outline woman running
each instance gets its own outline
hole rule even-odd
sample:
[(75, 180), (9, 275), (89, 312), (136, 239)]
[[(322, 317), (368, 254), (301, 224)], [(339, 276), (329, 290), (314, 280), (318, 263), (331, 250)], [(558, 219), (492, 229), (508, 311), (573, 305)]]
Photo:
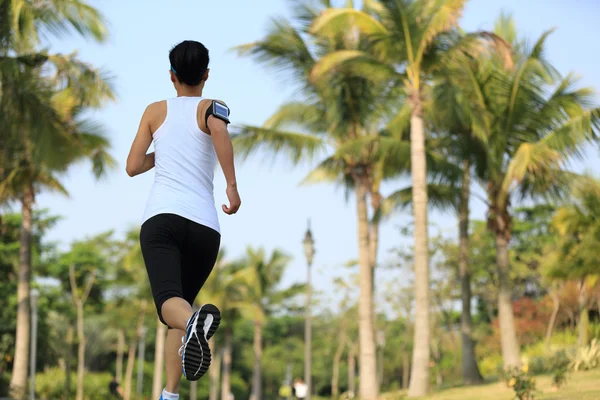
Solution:
[[(227, 215), (236, 214), (241, 204), (236, 182), (233, 150), (227, 127), (230, 111), (224, 102), (202, 98), (204, 86), (209, 77), (209, 52), (200, 42), (184, 41), (170, 51), (170, 77), (178, 97), (150, 104), (145, 111), (127, 160), (127, 173), (132, 177), (146, 172), (155, 167), (155, 179), (144, 213), (140, 235), (141, 247), (159, 319), (169, 327), (166, 345), (167, 384), (161, 396), (161, 400), (177, 400), (181, 373), (190, 381), (196, 381), (205, 374), (210, 364), (211, 358), (208, 342), (220, 323), (220, 311), (213, 305), (204, 305), (195, 313), (192, 308), (193, 303), (215, 264), (220, 245), (220, 228), (213, 195), (213, 179), (217, 158), (221, 166), (227, 183), (226, 193), (230, 204), (221, 206)], [(152, 141), (156, 150), (152, 153), (146, 154)]]

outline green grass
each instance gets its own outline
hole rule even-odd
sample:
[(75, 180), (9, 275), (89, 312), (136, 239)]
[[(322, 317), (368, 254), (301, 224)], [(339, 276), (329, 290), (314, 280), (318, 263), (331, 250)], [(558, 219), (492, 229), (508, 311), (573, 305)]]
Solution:
[[(536, 376), (536, 386), (539, 392), (535, 395), (536, 400), (600, 400), (600, 370), (574, 373), (569, 374), (567, 384), (558, 391), (552, 391), (551, 376)], [(428, 400), (510, 400), (514, 399), (514, 392), (508, 388), (503, 382), (495, 383), (472, 387), (455, 388), (441, 391), (424, 398)], [(398, 393), (382, 395), (382, 399), (389, 400), (403, 399), (404, 397)]]

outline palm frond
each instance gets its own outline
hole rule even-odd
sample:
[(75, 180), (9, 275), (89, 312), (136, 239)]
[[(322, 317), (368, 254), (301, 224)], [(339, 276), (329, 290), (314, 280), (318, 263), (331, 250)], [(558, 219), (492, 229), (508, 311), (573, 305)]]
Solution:
[(363, 11), (350, 8), (331, 8), (326, 10), (315, 20), (311, 29), (310, 33), (317, 35), (322, 35), (326, 36), (330, 35), (334, 36), (346, 32), (349, 26), (357, 27), (363, 34), (383, 36), (390, 34), (387, 28), (380, 22), (367, 13)]
[(347, 167), (343, 159), (332, 157), (328, 157), (320, 163), (317, 167), (310, 171), (308, 175), (300, 182), (300, 185), (323, 183), (339, 183), (344, 181), (344, 174)]
[(322, 138), (313, 135), (289, 132), (283, 132), (278, 130), (249, 126), (240, 126), (232, 136), (233, 143), (236, 149), (244, 159), (261, 148), (275, 154), (284, 153), (291, 162), (295, 165), (304, 160), (311, 160), (317, 153), (323, 149), (325, 144)]
[(393, 66), (381, 62), (364, 51), (356, 50), (341, 50), (324, 55), (316, 64), (310, 74), (310, 81), (316, 82), (327, 78), (329, 75), (338, 73), (342, 71), (349, 76), (361, 77), (374, 82), (379, 82), (397, 79), (398, 75)]
[(68, 197), (69, 195), (67, 190), (56, 177), (51, 174), (47, 172), (45, 173), (40, 173), (36, 178), (36, 186), (41, 187), (45, 189), (53, 192), (57, 192), (63, 195)]
[[(438, 184), (431, 183), (427, 185), (429, 205), (434, 208), (441, 210), (450, 210), (457, 211), (458, 203), (461, 193), (461, 189), (450, 185)], [(385, 218), (390, 216), (395, 212), (403, 211), (412, 205), (412, 187), (406, 187), (393, 193), (386, 198), (382, 204), (381, 211), (381, 216)]]
[(233, 50), (243, 56), (250, 56), (259, 62), (282, 71), (291, 72), (298, 82), (302, 82), (309, 74), (315, 62), (308, 45), (305, 41), (300, 33), (294, 28), (290, 22), (282, 18), (272, 19), (270, 31), (263, 40), (235, 47)]
[(276, 130), (290, 127), (293, 128), (300, 128), (312, 132), (324, 132), (327, 128), (325, 121), (325, 111), (320, 103), (290, 102), (283, 105), (264, 123), (263, 128)]
[(444, 0), (446, 1), (438, 2), (439, 6), (429, 17), (422, 29), (420, 40), (415, 55), (415, 64), (419, 66), (425, 54), (427, 49), (431, 44), (441, 33), (446, 32), (458, 25), (458, 21), (461, 16), (467, 0)]

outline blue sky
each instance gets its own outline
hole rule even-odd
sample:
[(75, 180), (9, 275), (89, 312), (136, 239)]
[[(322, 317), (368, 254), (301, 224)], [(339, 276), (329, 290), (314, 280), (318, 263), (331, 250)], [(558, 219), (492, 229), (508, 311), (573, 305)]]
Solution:
[[(51, 50), (67, 53), (77, 49), (81, 58), (114, 73), (118, 101), (95, 113), (94, 118), (103, 123), (113, 144), (113, 154), (120, 166), (101, 182), (93, 181), (88, 165), (76, 165), (63, 180), (71, 195), (69, 199), (52, 193), (38, 196), (38, 207), (51, 209), (52, 214), (65, 216), (63, 220), (50, 234), (50, 239), (65, 243), (111, 229), (120, 234), (130, 228), (138, 226), (153, 179), (153, 173), (131, 179), (125, 173), (125, 160), (144, 108), (151, 102), (176, 95), (169, 80), (168, 50), (181, 40), (192, 39), (202, 41), (211, 51), (211, 75), (203, 95), (226, 101), (231, 108), (233, 124), (262, 124), (281, 103), (291, 98), (293, 91), (284, 77), (230, 51), (233, 46), (257, 40), (265, 34), (270, 18), (287, 13), (287, 2), (283, 0), (231, 0), (226, 7), (217, 1), (172, 0), (168, 2), (139, 0), (99, 0), (91, 2), (104, 13), (109, 23), (111, 36), (107, 43), (100, 45), (75, 38), (50, 41)], [(306, 269), (301, 242), (306, 226), (307, 218), (311, 218), (316, 245), (314, 280), (317, 288), (325, 291), (333, 277), (345, 273), (344, 263), (357, 257), (355, 204), (351, 196), (347, 202), (343, 190), (325, 185), (297, 186), (312, 166), (307, 164), (295, 168), (283, 160), (262, 154), (237, 165), (238, 183), (243, 205), (237, 216), (227, 216), (220, 211), (220, 205), (226, 200), (224, 180), (219, 169), (215, 175), (215, 196), (220, 215), (224, 247), (231, 256), (241, 255), (247, 245), (262, 246), (269, 250), (279, 247), (292, 256), (293, 260), (285, 277), (285, 283), (305, 280)], [(548, 56), (562, 73), (573, 71), (583, 77), (582, 84), (600, 89), (600, 46), (594, 38), (600, 37), (600, 3), (595, 0), (470, 0), (464, 13), (463, 26), (466, 30), (490, 29), (502, 9), (514, 15), (520, 33), (533, 38), (552, 26), (558, 29), (548, 40)], [(380, 260), (384, 262), (394, 260), (389, 249), (411, 246), (411, 240), (399, 236), (398, 229), (411, 221), (410, 215), (402, 214), (383, 224), (381, 233)], [(451, 235), (456, 230), (457, 220), (451, 215), (431, 212), (430, 222)], [(485, 216), (483, 205), (475, 200), (472, 205), (473, 217), (481, 219)], [(586, 164), (588, 168), (599, 167), (595, 149)], [(406, 275), (406, 270), (386, 273), (402, 280)], [(383, 187), (386, 195), (399, 186), (399, 182)]]

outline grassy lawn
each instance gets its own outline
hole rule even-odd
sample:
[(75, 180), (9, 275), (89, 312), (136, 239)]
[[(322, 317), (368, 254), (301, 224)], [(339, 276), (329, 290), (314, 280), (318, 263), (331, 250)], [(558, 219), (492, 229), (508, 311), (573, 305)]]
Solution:
[[(540, 376), (536, 377), (536, 386), (539, 391), (536, 395), (536, 400), (600, 400), (600, 370), (596, 370), (589, 372), (581, 372), (574, 374), (569, 374), (567, 384), (557, 392), (551, 391), (551, 376)], [(494, 383), (475, 387), (448, 389), (427, 397), (426, 400), (510, 400), (514, 399), (514, 392), (507, 388), (504, 383)], [(385, 399), (394, 400), (404, 398), (400, 396), (388, 395), (381, 398)]]

